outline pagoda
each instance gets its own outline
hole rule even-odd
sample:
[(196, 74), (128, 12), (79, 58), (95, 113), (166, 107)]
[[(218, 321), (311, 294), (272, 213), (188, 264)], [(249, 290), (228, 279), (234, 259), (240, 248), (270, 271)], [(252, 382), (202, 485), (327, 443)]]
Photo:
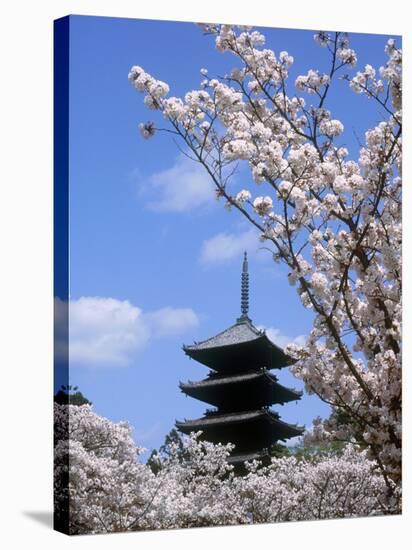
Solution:
[(241, 467), (245, 461), (256, 459), (268, 462), (270, 455), (270, 447), (278, 441), (283, 441), (302, 434), (304, 428), (281, 421), (278, 413), (270, 409), (270, 405), (281, 404), (301, 399), (302, 392), (282, 386), (271, 370), (284, 368), (293, 361), (283, 351), (268, 338), (264, 330), (257, 330), (248, 315), (249, 307), (249, 280), (247, 254), (245, 251), (241, 281), (241, 315), (232, 326), (206, 340), (183, 347), (185, 354), (211, 369), (206, 379), (195, 382), (179, 383), (180, 388), (183, 393), (213, 406), (200, 418), (192, 420), (176, 421), (176, 427), (183, 433), (187, 434), (201, 430), (203, 439), (215, 443), (235, 443), (235, 448), (227, 461)]

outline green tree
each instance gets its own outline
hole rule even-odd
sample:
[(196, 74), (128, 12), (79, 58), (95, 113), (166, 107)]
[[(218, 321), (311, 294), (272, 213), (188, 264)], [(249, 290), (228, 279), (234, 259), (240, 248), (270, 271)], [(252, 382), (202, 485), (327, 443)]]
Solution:
[(166, 459), (170, 458), (171, 454), (171, 446), (176, 445), (178, 450), (177, 455), (182, 462), (187, 456), (187, 452), (184, 447), (183, 436), (174, 428), (172, 428), (165, 438), (164, 443), (160, 446), (158, 450), (153, 449), (147, 461), (147, 464), (156, 475), (161, 468), (159, 459)]
[(92, 404), (79, 390), (78, 386), (66, 385), (61, 385), (61, 387), (54, 397), (54, 402), (61, 404), (69, 404), (79, 406), (86, 404)]
[(270, 449), (270, 456), (272, 457), (279, 458), (292, 456), (290, 452), (289, 447), (283, 444), (277, 442), (271, 446)]

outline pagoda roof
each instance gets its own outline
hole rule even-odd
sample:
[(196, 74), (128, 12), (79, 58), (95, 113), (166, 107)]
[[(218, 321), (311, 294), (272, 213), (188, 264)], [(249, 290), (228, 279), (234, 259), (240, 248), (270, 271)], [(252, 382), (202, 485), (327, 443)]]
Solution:
[(263, 450), (246, 453), (242, 453), (230, 455), (227, 459), (227, 462), (234, 465), (248, 461), (259, 460), (270, 459), (270, 455), (268, 449), (263, 449)]
[(229, 413), (221, 413), (215, 412), (200, 418), (192, 420), (186, 420), (182, 422), (176, 421), (176, 427), (181, 431), (188, 434), (195, 431), (224, 427), (234, 426), (239, 424), (244, 425), (247, 423), (254, 423), (265, 426), (270, 429), (277, 438), (282, 440), (301, 435), (305, 428), (297, 425), (289, 424), (280, 420), (278, 413), (271, 411), (267, 408), (263, 408), (258, 410)]
[(215, 370), (235, 370), (243, 366), (249, 369), (253, 367), (281, 368), (291, 362), (291, 358), (285, 354), (283, 350), (269, 339), (264, 330), (257, 329), (248, 318), (241, 317), (235, 324), (214, 336), (206, 340), (189, 345), (183, 346), (184, 353)]
[(260, 338), (264, 335), (264, 331), (257, 329), (250, 321), (237, 321), (235, 324), (210, 338), (186, 347), (189, 350), (195, 349), (197, 350), (213, 348), (253, 341)]
[(214, 375), (204, 380), (196, 382), (180, 383), (179, 386), (183, 392), (207, 403), (219, 406), (224, 401), (232, 403), (233, 402), (257, 401), (261, 402), (261, 406), (276, 403), (285, 403), (289, 401), (295, 401), (301, 398), (303, 392), (293, 389), (287, 388), (278, 383), (277, 377), (266, 370), (262, 369), (259, 371), (253, 371), (229, 376), (225, 375)]

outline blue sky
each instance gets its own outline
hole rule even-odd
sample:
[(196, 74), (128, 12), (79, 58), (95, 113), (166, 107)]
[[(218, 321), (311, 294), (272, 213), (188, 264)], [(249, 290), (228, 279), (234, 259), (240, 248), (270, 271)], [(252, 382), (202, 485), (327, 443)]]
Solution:
[[(237, 64), (233, 57), (217, 52), (210, 37), (205, 37), (195, 24), (95, 17), (71, 16), (70, 30), (70, 298), (73, 304), (72, 357), (70, 367), (70, 383), (77, 384), (93, 403), (96, 412), (116, 421), (127, 420), (135, 427), (135, 440), (147, 448), (158, 447), (177, 419), (200, 416), (207, 405), (184, 396), (178, 388), (179, 380), (202, 379), (208, 370), (186, 357), (181, 348), (182, 344), (210, 337), (234, 322), (240, 311), (240, 277), (243, 248), (248, 247), (250, 263), (250, 316), (256, 325), (270, 328), (280, 343), (308, 334), (313, 315), (302, 307), (294, 288), (289, 286), (284, 268), (272, 262), (265, 251), (256, 251), (255, 238), (247, 224), (234, 212), (228, 212), (213, 198), (212, 185), (201, 171), (183, 158), (168, 134), (160, 134), (147, 142), (140, 137), (137, 123), (150, 119), (152, 114), (143, 106), (143, 97), (128, 84), (127, 75), (131, 66), (137, 64), (156, 77), (169, 83), (172, 95), (181, 95), (200, 86), (200, 68), (207, 67), (210, 74), (223, 74)], [(339, 80), (327, 106), (346, 126), (341, 143), (356, 151), (357, 138), (362, 139), (365, 129), (378, 123), (376, 107), (348, 90), (347, 83)], [(268, 46), (276, 51), (287, 50), (295, 59), (290, 82), (310, 68), (327, 69), (327, 53), (313, 42), (313, 31), (264, 29)], [(358, 68), (368, 63), (378, 67), (386, 61), (383, 49), (389, 36), (356, 34), (350, 36), (352, 46), (358, 53)], [(328, 415), (328, 408), (315, 397), (305, 396), (300, 402), (278, 407), (283, 419), (309, 426), (316, 415)], [(285, 371), (279, 376), (286, 385), (300, 388), (302, 384)], [(241, 172), (239, 185), (250, 183), (248, 172)]]

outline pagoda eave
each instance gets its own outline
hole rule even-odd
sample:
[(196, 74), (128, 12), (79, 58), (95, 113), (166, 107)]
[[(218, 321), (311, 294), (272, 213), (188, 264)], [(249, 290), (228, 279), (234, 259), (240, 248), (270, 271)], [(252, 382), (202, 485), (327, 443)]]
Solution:
[(212, 413), (201, 418), (190, 420), (186, 420), (182, 422), (176, 421), (176, 427), (184, 433), (189, 434), (192, 432), (201, 431), (206, 432), (210, 435), (213, 431), (221, 433), (231, 429), (237, 425), (245, 426), (248, 424), (250, 428), (269, 433), (275, 436), (277, 440), (282, 440), (301, 435), (304, 431), (304, 427), (289, 424), (280, 420), (277, 414), (267, 410), (262, 409), (254, 411), (249, 411), (234, 413)]
[(243, 370), (248, 370), (251, 364), (254, 364), (261, 368), (265, 367), (268, 369), (281, 369), (290, 363), (290, 358), (281, 350), (277, 348), (268, 340), (266, 336), (251, 341), (232, 344), (220, 347), (200, 348), (188, 346), (183, 347), (184, 353), (193, 359), (218, 372), (228, 373)]
[(220, 407), (226, 405), (235, 406), (238, 411), (242, 404), (254, 404), (256, 408), (271, 405), (275, 403), (283, 404), (292, 401), (296, 401), (301, 398), (302, 392), (293, 389), (287, 388), (279, 384), (275, 376), (264, 370), (231, 376), (213, 376), (207, 379), (197, 382), (180, 383), (179, 385), (182, 392), (201, 401)]
[(242, 464), (247, 461), (260, 460), (258, 461), (266, 460), (266, 461), (270, 460), (270, 455), (268, 450), (264, 448), (264, 450), (247, 453), (235, 453), (229, 456), (227, 460), (228, 463), (234, 465)]
[(269, 339), (264, 330), (258, 330), (247, 316), (243, 315), (236, 323), (225, 330), (206, 340), (189, 345), (184, 345), (183, 350), (190, 357), (217, 371), (227, 372), (248, 369), (252, 363), (255, 367), (281, 368), (291, 363), (291, 358), (278, 346)]

